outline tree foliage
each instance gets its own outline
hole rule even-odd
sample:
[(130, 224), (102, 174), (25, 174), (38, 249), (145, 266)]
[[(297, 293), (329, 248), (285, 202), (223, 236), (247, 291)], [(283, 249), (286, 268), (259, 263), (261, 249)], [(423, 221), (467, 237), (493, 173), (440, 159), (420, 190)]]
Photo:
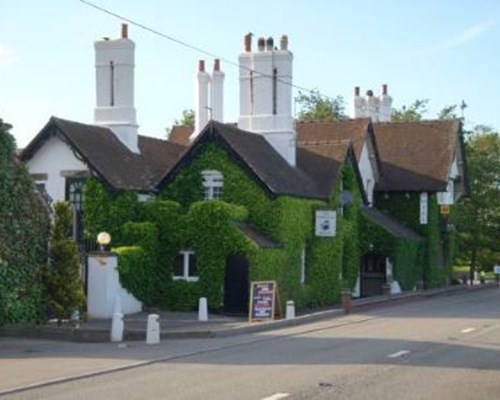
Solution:
[(490, 270), (494, 264), (500, 264), (500, 243), (498, 239), (500, 230), (500, 134), (489, 127), (480, 125), (476, 127), (466, 142), (466, 153), (470, 187), (470, 195), (458, 204), (457, 223), (459, 232), (461, 261), (471, 264), (471, 272), (477, 268)]
[(192, 127), (194, 128), (195, 122), (195, 111), (192, 109), (184, 109), (182, 112), (181, 118), (179, 119), (174, 120), (174, 122), (171, 126), (166, 128), (167, 136), (167, 138), (170, 134), (174, 126), (179, 125), (187, 126)]
[(74, 311), (82, 311), (85, 301), (82, 282), (80, 278), (79, 267), (79, 261), (76, 242), (71, 238), (72, 212), (68, 202), (57, 202), (54, 204), (55, 216), (51, 239), (49, 264), (45, 276), (48, 304), (51, 310), (58, 320), (69, 319)]
[(399, 109), (395, 109), (392, 114), (392, 121), (401, 122), (411, 122), (418, 121), (422, 120), (427, 112), (428, 99), (417, 99), (412, 103), (408, 106), (404, 105)]
[(48, 209), (35, 189), (34, 183), (25, 168), (18, 160), (15, 154), (15, 140), (9, 132), (11, 126), (0, 119), (0, 324), (22, 322), (36, 322), (42, 317), (43, 304), (41, 271), (47, 260), (47, 244), (49, 228), (49, 220)]
[(299, 105), (300, 109), (298, 115), (298, 120), (302, 122), (311, 121), (331, 121), (344, 119), (348, 118), (345, 112), (345, 106), (343, 98), (340, 96), (333, 98), (325, 97), (317, 90), (313, 90), (307, 93), (305, 93), (300, 91), (296, 101)]

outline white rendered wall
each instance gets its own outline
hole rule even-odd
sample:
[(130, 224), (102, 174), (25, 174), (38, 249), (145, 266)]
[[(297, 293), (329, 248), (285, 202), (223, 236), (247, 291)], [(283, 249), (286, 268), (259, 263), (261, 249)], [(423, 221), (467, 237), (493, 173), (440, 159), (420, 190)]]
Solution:
[(212, 112), (211, 119), (216, 121), (223, 122), (223, 103), (224, 99), (223, 92), (223, 87), (225, 75), (222, 71), (213, 71), (211, 79), (211, 104)]
[(134, 152), (139, 153), (137, 134), (138, 126), (136, 119), (136, 110), (134, 104), (134, 78), (135, 44), (129, 38), (122, 38), (114, 40), (103, 40), (95, 42), (96, 91), (96, 105), (94, 119), (96, 124), (108, 127), (116, 134), (118, 138)]
[(374, 164), (372, 161), (368, 143), (366, 140), (363, 146), (358, 165), (363, 183), (363, 186), (369, 202), (371, 205), (373, 202), (373, 192), (376, 181), (378, 175), (374, 169)]
[(240, 114), (238, 124), (240, 129), (262, 134), (290, 165), (295, 166), (296, 144), (296, 136), (292, 111), (292, 73), (293, 55), (288, 49), (274, 50), (265, 49), (261, 51), (241, 53), (239, 57), (240, 69)]
[(209, 108), (209, 88), (210, 76), (205, 70), (200, 70), (197, 72), (196, 89), (195, 93), (196, 95), (195, 128), (193, 133), (190, 137), (190, 140), (194, 140), (198, 135), (205, 127), (209, 120), (210, 111)]
[(46, 191), (54, 201), (61, 201), (65, 200), (65, 177), (61, 175), (61, 171), (88, 171), (87, 166), (81, 161), (76, 158), (69, 146), (58, 138), (53, 136), (49, 139), (43, 145), (26, 164), (30, 174), (47, 174), (47, 181), (38, 181), (45, 182)]
[(88, 256), (88, 280), (87, 311), (90, 318), (111, 318), (114, 312), (119, 312), (126, 314), (130, 314), (142, 311), (142, 303), (124, 289), (119, 282), (119, 275), (117, 269), (117, 256), (111, 253), (95, 253)]

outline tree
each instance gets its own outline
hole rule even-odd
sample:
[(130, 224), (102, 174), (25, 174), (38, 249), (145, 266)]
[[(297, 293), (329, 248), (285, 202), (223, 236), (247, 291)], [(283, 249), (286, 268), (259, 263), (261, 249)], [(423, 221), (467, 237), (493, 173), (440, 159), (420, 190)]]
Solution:
[(166, 128), (167, 135), (167, 139), (172, 130), (173, 126), (180, 125), (192, 127), (194, 128), (195, 122), (195, 111), (192, 109), (185, 109), (182, 111), (182, 115), (180, 119), (178, 119), (174, 120), (174, 122), (172, 126)]
[(391, 117), (392, 121), (401, 122), (411, 122), (418, 121), (422, 120), (427, 112), (428, 99), (418, 99), (408, 106), (404, 105), (399, 109), (394, 110)]
[(0, 324), (22, 322), (36, 322), (42, 318), (43, 304), (42, 270), (47, 260), (47, 248), (49, 228), (49, 219), (48, 208), (35, 188), (34, 183), (25, 168), (19, 161), (15, 154), (15, 140), (9, 132), (11, 126), (0, 119)]
[(74, 311), (82, 311), (85, 301), (82, 282), (80, 278), (79, 267), (79, 261), (76, 242), (71, 238), (72, 212), (68, 202), (57, 202), (54, 204), (55, 218), (51, 238), (49, 257), (49, 265), (46, 271), (46, 283), (48, 299), (48, 304), (51, 310), (57, 318), (59, 322), (63, 319), (69, 319)]
[(307, 93), (299, 91), (299, 94), (296, 100), (300, 107), (297, 120), (302, 122), (309, 121), (331, 121), (345, 119), (347, 118), (345, 111), (344, 99), (340, 96), (333, 98), (326, 97), (320, 94), (319, 90), (313, 90)]
[(457, 224), (460, 243), (460, 259), (470, 264), (470, 270), (471, 276), (478, 268), (482, 270), (491, 270), (493, 265), (500, 263), (500, 243), (498, 239), (500, 228), (500, 134), (488, 126), (478, 125), (467, 139), (466, 146), (467, 165), (470, 179), (470, 195), (457, 204)]

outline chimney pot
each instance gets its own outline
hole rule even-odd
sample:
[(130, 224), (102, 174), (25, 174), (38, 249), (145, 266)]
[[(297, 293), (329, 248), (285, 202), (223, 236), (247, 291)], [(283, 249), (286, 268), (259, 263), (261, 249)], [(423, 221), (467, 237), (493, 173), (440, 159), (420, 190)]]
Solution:
[(214, 71), (220, 71), (220, 61), (219, 59), (215, 59), (214, 62)]
[(274, 39), (271, 37), (269, 37), (266, 41), (266, 50), (268, 51), (272, 51), (274, 46)]
[(251, 48), (252, 40), (251, 36), (252, 36), (249, 32), (244, 38), (244, 48), (245, 52), (251, 52)]
[(387, 95), (388, 93), (388, 86), (387, 84), (383, 84), (382, 87), (382, 91), (383, 95)]
[(199, 60), (198, 69), (199, 72), (204, 72), (205, 70), (205, 61), (203, 60)]
[(286, 35), (282, 35), (280, 42), (280, 49), (283, 50), (288, 50), (288, 36)]
[(265, 39), (264, 37), (260, 37), (258, 40), (258, 50), (260, 51), (264, 51), (265, 47)]
[(121, 38), (128, 38), (128, 24), (123, 23), (121, 26)]
[(368, 97), (372, 97), (373, 95), (373, 91), (372, 90), (368, 90), (366, 93), (366, 94)]
[(360, 96), (360, 87), (358, 86), (357, 85), (354, 89), (355, 96)]

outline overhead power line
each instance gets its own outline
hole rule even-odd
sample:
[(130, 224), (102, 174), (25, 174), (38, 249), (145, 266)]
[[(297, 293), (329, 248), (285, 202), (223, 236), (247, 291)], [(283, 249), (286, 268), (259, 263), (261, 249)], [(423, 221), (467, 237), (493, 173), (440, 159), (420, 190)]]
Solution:
[[(261, 76), (272, 78), (271, 75), (258, 71), (248, 67), (242, 66), (238, 63), (224, 57), (221, 57), (211, 52), (199, 47), (150, 27), (144, 24), (120, 14), (86, 0), (78, 0), (82, 3), (88, 6), (113, 17), (121, 20), (146, 31), (175, 43), (190, 50), (203, 54), (211, 58), (223, 61), (227, 64), (235, 67), (244, 69)], [(336, 100), (333, 97), (323, 94), (317, 90), (304, 87), (288, 82), (278, 78), (277, 80), (281, 83), (311, 94), (315, 94), (330, 100)]]

